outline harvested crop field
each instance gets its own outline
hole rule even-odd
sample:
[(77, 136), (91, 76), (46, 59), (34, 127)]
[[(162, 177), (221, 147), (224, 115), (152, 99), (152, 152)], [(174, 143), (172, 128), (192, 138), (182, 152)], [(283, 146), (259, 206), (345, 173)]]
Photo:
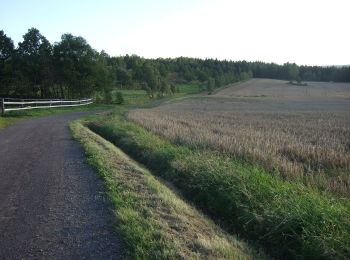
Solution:
[(350, 176), (350, 84), (309, 82), (307, 86), (297, 86), (288, 84), (284, 81), (265, 79), (255, 79), (227, 88), (211, 96), (200, 96), (150, 109), (140, 109), (129, 112), (128, 118), (140, 124), (150, 130), (179, 144), (185, 144), (201, 148), (215, 150), (241, 160), (260, 165), (272, 173), (277, 174), (288, 180), (301, 181), (305, 184), (339, 196), (349, 197)]

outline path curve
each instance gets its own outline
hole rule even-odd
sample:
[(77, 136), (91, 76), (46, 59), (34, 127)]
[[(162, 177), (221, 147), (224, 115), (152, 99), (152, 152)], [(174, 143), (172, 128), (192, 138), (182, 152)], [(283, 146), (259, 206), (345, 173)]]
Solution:
[(102, 182), (89, 166), (85, 163), (84, 153), (79, 144), (72, 139), (68, 126), (69, 122), (82, 116), (87, 112), (79, 112), (27, 120), (8, 127), (0, 131), (0, 259), (121, 259), (124, 255), (124, 251), (121, 238), (114, 228), (112, 221), (112, 214), (109, 210), (104, 195)]

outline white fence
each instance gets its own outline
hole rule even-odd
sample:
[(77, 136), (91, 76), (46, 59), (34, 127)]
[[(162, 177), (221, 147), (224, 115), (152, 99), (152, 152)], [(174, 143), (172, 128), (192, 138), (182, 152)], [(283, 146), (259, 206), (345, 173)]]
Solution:
[(92, 104), (93, 102), (92, 98), (83, 99), (79, 100), (74, 100), (52, 99), (21, 99), (5, 98), (1, 98), (0, 101), (1, 109), (1, 113), (3, 114), (9, 111), (23, 110), (34, 109), (39, 109), (59, 107), (69, 107), (87, 105)]

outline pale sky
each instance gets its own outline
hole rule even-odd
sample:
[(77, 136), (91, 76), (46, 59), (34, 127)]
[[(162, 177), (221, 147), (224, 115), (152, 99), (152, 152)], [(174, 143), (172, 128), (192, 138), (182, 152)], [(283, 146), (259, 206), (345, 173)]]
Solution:
[(152, 0), (148, 1), (134, 0), (81, 0), (0, 0), (0, 28), (17, 44), (30, 27), (35, 27), (52, 43), (59, 41), (62, 34), (67, 32), (85, 38), (93, 48), (99, 51), (104, 50), (112, 56), (136, 54), (148, 58), (185, 56), (190, 57), (273, 62), (281, 64), (287, 62), (295, 62), (300, 65), (350, 65), (350, 0), (201, 0)]

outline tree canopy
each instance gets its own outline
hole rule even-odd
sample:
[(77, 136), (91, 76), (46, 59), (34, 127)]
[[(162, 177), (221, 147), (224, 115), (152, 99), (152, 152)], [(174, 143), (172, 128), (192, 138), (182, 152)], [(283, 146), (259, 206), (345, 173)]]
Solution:
[(63, 34), (59, 42), (52, 44), (35, 28), (30, 28), (23, 37), (23, 41), (15, 48), (13, 41), (0, 29), (0, 96), (56, 98), (74, 98), (90, 96), (96, 93), (108, 93), (113, 89), (145, 89), (150, 97), (170, 94), (176, 90), (175, 85), (179, 83), (195, 82), (202, 83), (211, 92), (216, 88), (226, 84), (248, 79), (252, 77), (292, 80), (350, 82), (350, 67), (343, 67), (299, 66), (294, 63), (287, 63), (280, 65), (273, 63), (221, 60), (213, 59), (199, 59), (183, 57), (171, 59), (147, 59), (134, 55), (111, 57), (103, 51), (99, 53), (91, 47), (84, 38), (70, 34)]

